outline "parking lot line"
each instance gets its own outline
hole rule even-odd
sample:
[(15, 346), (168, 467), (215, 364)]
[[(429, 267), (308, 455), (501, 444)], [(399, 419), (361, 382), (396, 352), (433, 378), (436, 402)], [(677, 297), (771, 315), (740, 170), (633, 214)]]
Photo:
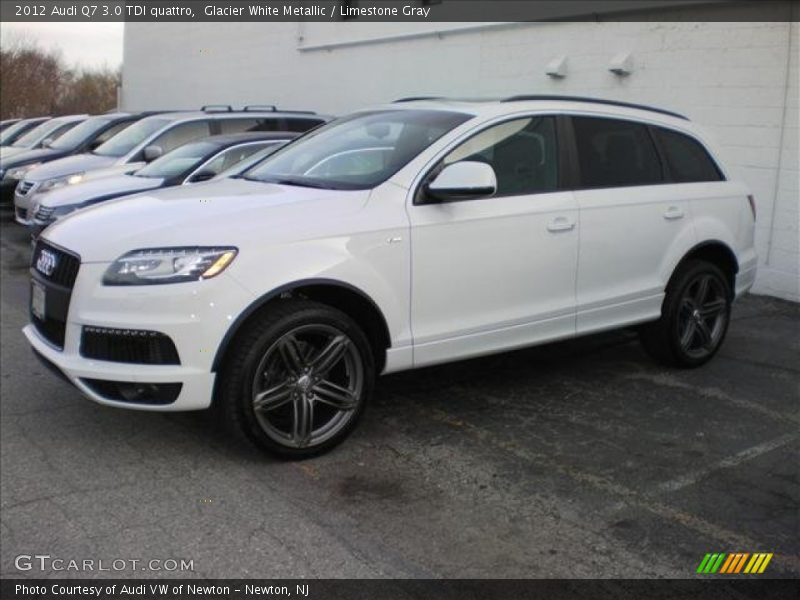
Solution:
[[(499, 437), (459, 417), (455, 417), (439, 409), (420, 407), (419, 410), (422, 415), (435, 421), (450, 425), (466, 432), (478, 440), (510, 453), (523, 460), (566, 476), (580, 483), (618, 497), (629, 505), (644, 509), (660, 517), (704, 535), (732, 548), (756, 548), (762, 545), (759, 541), (726, 529), (697, 516), (671, 507), (651, 496), (642, 494), (599, 475), (585, 472), (563, 464), (543, 454), (533, 453), (503, 437)], [(774, 558), (775, 562), (787, 569), (800, 570), (800, 556), (788, 555), (781, 555)]]

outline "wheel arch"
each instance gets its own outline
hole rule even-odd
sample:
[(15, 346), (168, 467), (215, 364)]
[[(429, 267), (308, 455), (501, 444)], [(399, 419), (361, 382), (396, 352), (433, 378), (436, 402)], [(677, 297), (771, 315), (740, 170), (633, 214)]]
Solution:
[(707, 240), (695, 245), (686, 252), (674, 266), (671, 272), (667, 287), (673, 280), (675, 275), (684, 264), (690, 260), (704, 260), (713, 264), (721, 269), (725, 275), (728, 281), (731, 298), (735, 293), (735, 288), (736, 276), (739, 270), (739, 264), (736, 255), (729, 245), (719, 240)]
[(342, 311), (362, 327), (373, 349), (376, 369), (376, 373), (382, 372), (386, 361), (386, 351), (391, 345), (391, 336), (385, 316), (373, 299), (360, 289), (348, 283), (332, 279), (315, 278), (300, 280), (282, 285), (259, 297), (243, 310), (228, 329), (218, 347), (211, 368), (211, 372), (217, 372), (221, 366), (230, 344), (244, 325), (252, 318), (271, 303), (285, 299), (299, 297), (317, 301)]

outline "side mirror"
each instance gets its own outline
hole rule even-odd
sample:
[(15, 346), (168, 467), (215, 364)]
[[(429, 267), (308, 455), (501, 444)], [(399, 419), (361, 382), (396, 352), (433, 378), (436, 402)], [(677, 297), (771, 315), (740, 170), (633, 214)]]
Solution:
[(497, 184), (495, 172), (491, 166), (482, 162), (470, 161), (462, 161), (447, 166), (437, 175), (435, 179), (425, 186), (425, 191), (428, 197), (441, 201), (464, 200), (491, 196), (496, 192)]
[(186, 182), (195, 183), (210, 180), (218, 174), (213, 171), (209, 170), (203, 170), (191, 176)]
[(43, 140), (42, 139), (41, 146), (47, 149), (55, 140), (56, 139), (52, 137), (48, 137)]
[(160, 146), (154, 145), (149, 145), (144, 148), (143, 153), (144, 160), (147, 162), (150, 162), (162, 156), (163, 150)]

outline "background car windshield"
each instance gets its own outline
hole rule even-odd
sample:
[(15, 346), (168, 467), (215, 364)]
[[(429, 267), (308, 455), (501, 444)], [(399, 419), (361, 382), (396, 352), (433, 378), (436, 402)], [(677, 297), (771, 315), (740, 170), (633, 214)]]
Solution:
[(169, 119), (149, 118), (145, 118), (135, 123), (110, 139), (92, 152), (95, 154), (103, 156), (120, 157), (125, 155), (155, 132), (171, 122)]
[(55, 149), (69, 149), (77, 147), (87, 139), (109, 124), (110, 120), (103, 118), (90, 118), (71, 129), (51, 143), (49, 147)]
[(15, 124), (10, 126), (4, 130), (0, 134), (0, 145), (4, 144), (9, 140), (15, 137), (19, 131), (24, 129), (30, 125), (28, 122), (23, 120)]
[(254, 153), (249, 157), (221, 172), (216, 178), (220, 179), (241, 174), (253, 167), (272, 154), (287, 142), (281, 141), (273, 143), (262, 149)]
[(187, 144), (170, 152), (137, 171), (135, 176), (158, 178), (170, 178), (181, 175), (187, 171), (196, 167), (220, 146), (209, 142), (199, 142)]
[(35, 144), (44, 139), (52, 132), (64, 125), (64, 121), (57, 119), (51, 119), (35, 127), (15, 141), (12, 146), (16, 147), (27, 148), (33, 147)]
[(247, 179), (333, 189), (369, 189), (385, 181), (436, 140), (471, 117), (467, 114), (432, 110), (395, 110), (363, 113), (337, 120), (318, 129), (280, 150), (244, 175)]

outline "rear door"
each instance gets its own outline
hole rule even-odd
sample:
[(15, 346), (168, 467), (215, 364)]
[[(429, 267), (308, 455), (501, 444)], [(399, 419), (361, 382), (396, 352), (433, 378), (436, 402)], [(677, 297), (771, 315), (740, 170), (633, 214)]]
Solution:
[(586, 333), (659, 317), (665, 285), (665, 267), (675, 249), (692, 247), (695, 238), (690, 219), (687, 197), (677, 185), (669, 185), (666, 168), (650, 127), (646, 123), (612, 118), (573, 115), (571, 119), (578, 181), (575, 196), (580, 210), (581, 232), (577, 285), (577, 333)]

